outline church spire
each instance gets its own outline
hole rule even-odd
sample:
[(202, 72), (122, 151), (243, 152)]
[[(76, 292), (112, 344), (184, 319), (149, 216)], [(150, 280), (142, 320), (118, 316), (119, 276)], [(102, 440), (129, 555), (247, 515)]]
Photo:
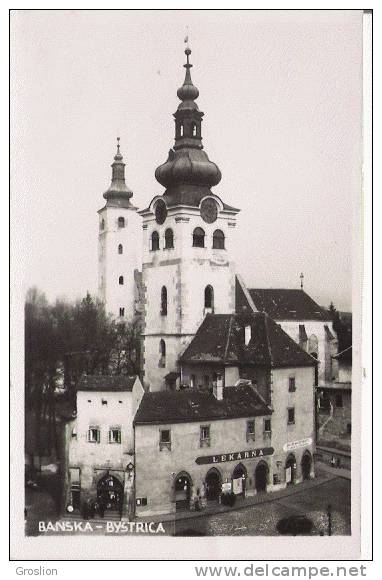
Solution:
[[(169, 154), (167, 161), (156, 169), (155, 176), (157, 181), (167, 188), (166, 193), (175, 193), (179, 187), (187, 186), (209, 188), (219, 183), (221, 179), (221, 173), (217, 165), (209, 160), (207, 155), (203, 150), (201, 126), (204, 113), (200, 111), (195, 101), (199, 95), (199, 90), (192, 82), (190, 69), (194, 66), (190, 63), (191, 50), (187, 44), (185, 52), (187, 62), (183, 65), (186, 70), (185, 78), (183, 84), (177, 91), (177, 95), (181, 102), (174, 115), (175, 121), (175, 143)], [(208, 192), (204, 191), (204, 195)]]
[(125, 207), (131, 205), (129, 200), (134, 194), (126, 184), (125, 179), (125, 164), (123, 161), (123, 157), (120, 151), (120, 137), (117, 137), (117, 151), (114, 157), (114, 160), (111, 166), (112, 168), (112, 179), (111, 184), (107, 191), (102, 195), (107, 201), (107, 205), (115, 205)]

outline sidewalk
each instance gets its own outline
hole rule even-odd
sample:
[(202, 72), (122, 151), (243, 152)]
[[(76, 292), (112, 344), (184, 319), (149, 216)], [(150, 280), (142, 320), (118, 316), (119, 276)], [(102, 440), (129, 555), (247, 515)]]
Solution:
[[(218, 504), (211, 504), (201, 511), (182, 511), (169, 514), (162, 514), (156, 515), (135, 517), (133, 521), (150, 522), (160, 522), (177, 521), (203, 517), (221, 513), (231, 512), (274, 501), (293, 495), (298, 494), (326, 483), (339, 476), (346, 477), (343, 472), (348, 470), (330, 468), (331, 467), (325, 465), (320, 475), (311, 480), (302, 482), (294, 486), (291, 486), (279, 491), (267, 493), (261, 493), (252, 497), (248, 497), (244, 499), (239, 499), (233, 507), (225, 506)], [(321, 471), (322, 464), (320, 463), (317, 471)]]

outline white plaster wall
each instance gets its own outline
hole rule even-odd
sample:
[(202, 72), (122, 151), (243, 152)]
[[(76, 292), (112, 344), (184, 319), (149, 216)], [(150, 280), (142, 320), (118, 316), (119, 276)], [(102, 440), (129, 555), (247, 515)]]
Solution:
[[(325, 384), (332, 375), (331, 363), (331, 359), (328, 355), (328, 343), (324, 326), (327, 325), (333, 336), (337, 336), (333, 329), (331, 321), (324, 321), (326, 322), (307, 320), (298, 321), (284, 320), (278, 320), (276, 321), (283, 329), (295, 342), (299, 343), (299, 325), (304, 324), (308, 340), (311, 335), (315, 335), (318, 340), (318, 361), (319, 359), (318, 374), (319, 384)], [(330, 383), (331, 378), (329, 380)]]
[[(105, 222), (104, 230), (99, 229), (99, 295), (105, 304), (106, 311), (119, 318), (119, 307), (125, 307), (125, 317), (128, 321), (134, 316), (135, 304), (135, 292), (134, 269), (141, 270), (142, 237), (141, 218), (135, 209), (106, 207), (99, 211), (99, 224), (104, 218)], [(118, 217), (125, 217), (125, 228), (118, 228)], [(119, 286), (119, 276), (124, 276), (124, 284)], [(123, 254), (118, 253), (119, 244), (123, 245)]]

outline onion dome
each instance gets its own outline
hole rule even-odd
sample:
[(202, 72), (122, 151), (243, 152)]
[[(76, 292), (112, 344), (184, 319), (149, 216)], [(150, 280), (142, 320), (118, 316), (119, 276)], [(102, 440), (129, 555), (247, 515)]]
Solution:
[(118, 136), (117, 141), (117, 151), (112, 164), (112, 181), (107, 191), (102, 195), (107, 200), (110, 206), (110, 202), (117, 205), (127, 204), (130, 205), (129, 199), (134, 195), (131, 189), (126, 185), (125, 178), (125, 165), (122, 154), (120, 152), (120, 139)]
[(185, 65), (186, 71), (184, 83), (176, 92), (181, 101), (175, 114), (175, 145), (170, 149), (167, 161), (156, 169), (155, 176), (159, 183), (172, 191), (179, 186), (201, 186), (209, 188), (219, 183), (221, 179), (221, 173), (217, 165), (209, 160), (208, 156), (203, 150), (201, 131), (201, 124), (204, 113), (200, 111), (195, 101), (199, 95), (199, 90), (193, 85), (190, 70), (192, 66), (189, 61), (191, 50), (187, 47), (185, 51), (187, 61)]

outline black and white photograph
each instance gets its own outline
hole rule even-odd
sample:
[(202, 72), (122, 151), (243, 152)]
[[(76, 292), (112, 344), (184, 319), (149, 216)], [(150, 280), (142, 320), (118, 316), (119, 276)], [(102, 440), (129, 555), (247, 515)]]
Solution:
[(64, 541), (68, 550), (61, 558), (75, 557), (112, 558), (113, 546), (96, 555), (102, 538), (122, 549), (120, 558), (142, 558), (139, 541), (149, 537), (153, 559), (160, 544), (173, 554), (180, 536), (183, 557), (211, 544), (211, 537), (229, 537), (235, 558), (255, 539), (263, 555), (279, 545), (280, 558), (332, 558), (341, 548), (350, 560), (360, 558), (361, 402), (362, 309), (363, 99), (364, 13), (360, 10), (17, 10), (10, 11), (11, 87), (11, 253), (13, 321), (11, 328), (11, 404), (14, 410), (14, 474), (18, 491), (11, 498), (14, 556), (59, 554)]

